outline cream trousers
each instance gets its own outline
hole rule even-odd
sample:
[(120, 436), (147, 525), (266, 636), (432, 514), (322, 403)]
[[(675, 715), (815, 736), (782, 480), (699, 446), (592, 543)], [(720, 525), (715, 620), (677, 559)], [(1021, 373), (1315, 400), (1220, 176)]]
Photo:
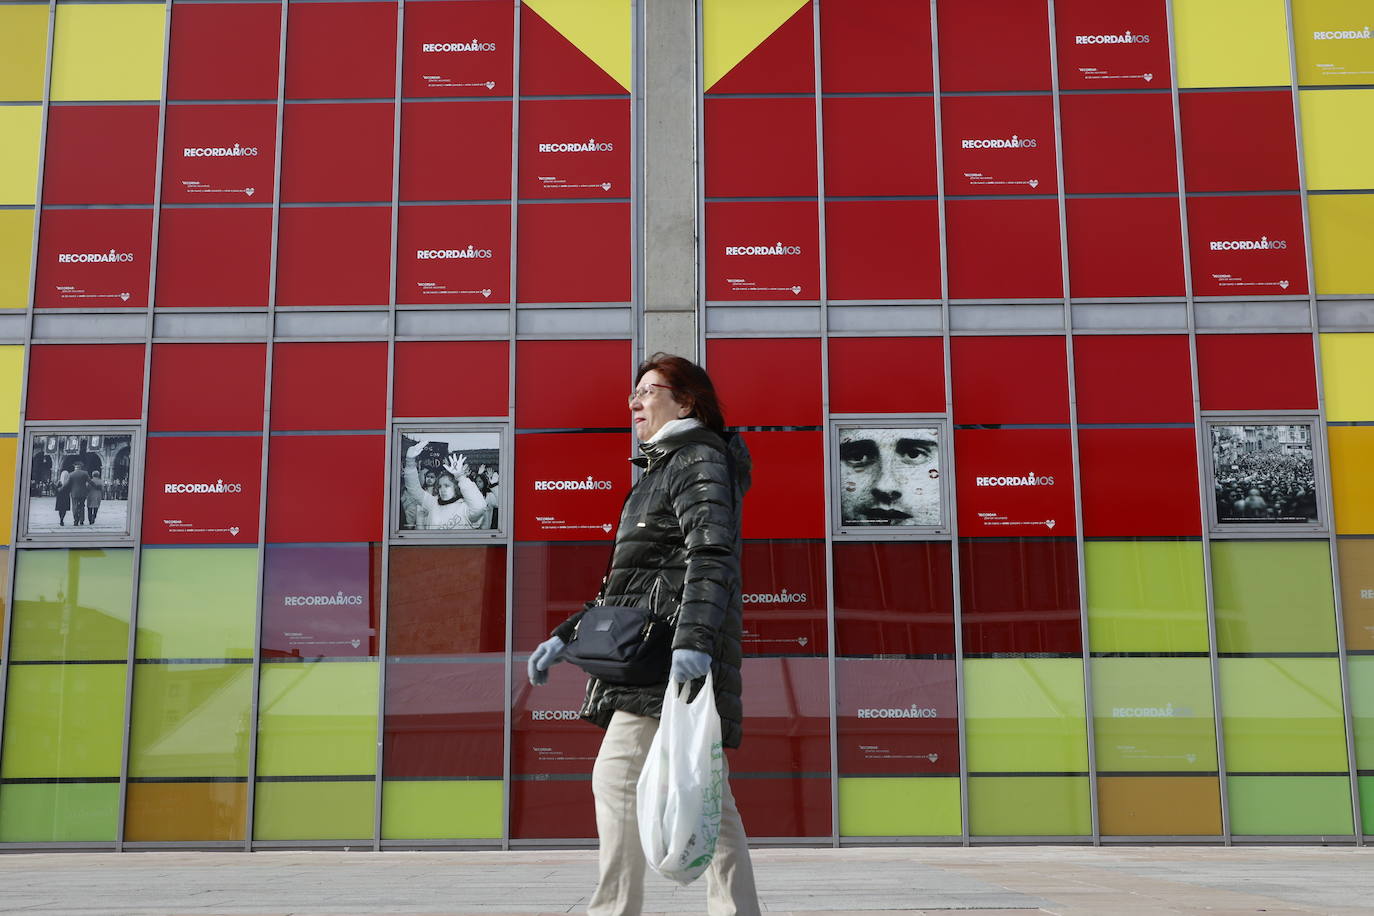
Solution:
[[(599, 882), (588, 906), (588, 916), (638, 916), (642, 913), (646, 861), (642, 850), (636, 811), (637, 783), (660, 720), (616, 710), (608, 726), (593, 769), (593, 786), (599, 842)], [(714, 857), (705, 874), (708, 916), (757, 916), (760, 911), (745, 831), (729, 785), (727, 770), (721, 810), (720, 833)]]

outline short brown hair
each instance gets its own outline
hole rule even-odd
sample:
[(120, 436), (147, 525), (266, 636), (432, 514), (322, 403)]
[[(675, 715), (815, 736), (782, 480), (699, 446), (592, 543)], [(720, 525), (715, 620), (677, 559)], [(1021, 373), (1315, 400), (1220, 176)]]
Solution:
[(657, 371), (672, 389), (674, 400), (689, 407), (691, 416), (699, 420), (705, 427), (722, 436), (726, 433), (723, 409), (710, 378), (703, 368), (682, 357), (657, 351), (639, 365), (635, 378), (636, 387), (645, 374), (651, 371)]

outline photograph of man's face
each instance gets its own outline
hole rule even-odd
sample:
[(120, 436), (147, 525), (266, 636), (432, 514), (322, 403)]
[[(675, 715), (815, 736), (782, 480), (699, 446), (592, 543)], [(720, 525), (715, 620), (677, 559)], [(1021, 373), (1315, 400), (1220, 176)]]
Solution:
[(899, 428), (840, 429), (838, 456), (841, 525), (846, 526), (938, 526), (941, 522), (941, 495), (938, 429), (934, 427), (907, 427)]

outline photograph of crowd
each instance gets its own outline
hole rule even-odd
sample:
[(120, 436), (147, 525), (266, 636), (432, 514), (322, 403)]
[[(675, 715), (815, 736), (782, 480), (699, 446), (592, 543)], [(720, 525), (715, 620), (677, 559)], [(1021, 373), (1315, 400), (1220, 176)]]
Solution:
[(838, 430), (839, 517), (842, 527), (934, 527), (942, 523), (942, 485), (940, 479), (940, 429), (932, 426), (845, 428)]
[(1311, 426), (1306, 424), (1258, 424), (1254, 425), (1215, 425), (1211, 427), (1216, 520), (1218, 524), (1311, 524), (1318, 521), (1315, 467)]
[(24, 530), (31, 535), (61, 535), (73, 538), (92, 535), (129, 534), (129, 484), (131, 477), (131, 435), (87, 432), (54, 431), (31, 435), (30, 439), (28, 493)]
[(397, 531), (433, 531), (498, 530), (500, 526), (500, 452), (501, 434), (497, 432), (405, 430), (398, 435), (399, 452), (397, 465), (400, 469)]

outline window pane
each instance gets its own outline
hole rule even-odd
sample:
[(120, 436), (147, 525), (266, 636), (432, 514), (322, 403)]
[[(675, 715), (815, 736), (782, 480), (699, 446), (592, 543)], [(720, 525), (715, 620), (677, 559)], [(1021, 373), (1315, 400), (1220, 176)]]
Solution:
[(1103, 777), (1098, 780), (1099, 818), (1102, 834), (1112, 836), (1207, 836), (1221, 834), (1219, 779), (1215, 776), (1199, 777)]
[(2, 776), (6, 779), (82, 779), (118, 777), (121, 765), (126, 664), (42, 665), (12, 665), (8, 673)]
[(1342, 611), (1347, 650), (1374, 650), (1374, 540), (1342, 538), (1337, 540), (1337, 553), (1339, 562), (1342, 593)]
[(836, 663), (839, 769), (843, 776), (891, 776), (959, 774), (956, 687), (956, 664), (955, 660), (899, 659), (838, 659)]
[(503, 652), (505, 643), (506, 551), (504, 547), (443, 546), (393, 547), (390, 555), (387, 653), (391, 656), (439, 655)]
[(1218, 651), (1224, 653), (1279, 652), (1334, 652), (1336, 648), (1334, 602), (1328, 541), (1216, 541), (1211, 544), (1214, 597), (1216, 608)]
[(505, 801), (501, 780), (421, 781), (386, 780), (383, 785), (382, 839), (499, 839), (502, 835), (502, 818)]
[(1091, 659), (1097, 768), (1109, 772), (1205, 772), (1217, 770), (1210, 662), (1205, 658), (1128, 657)]
[(113, 842), (116, 838), (119, 798), (119, 787), (116, 781), (100, 783), (45, 783), (11, 784), (0, 786), (0, 842)]
[(1141, 541), (1088, 541), (1085, 545), (1087, 600), (1091, 647), (1094, 652), (1206, 652), (1208, 643), (1202, 549), (1199, 541)]
[(375, 783), (370, 780), (357, 781), (297, 782), (259, 782), (255, 790), (254, 830), (256, 840), (362, 840), (369, 843), (373, 832), (375, 797)]
[(1233, 773), (1316, 772), (1345, 772), (1347, 761), (1338, 659), (1332, 658), (1224, 658), (1220, 660), (1220, 683), (1227, 768)]
[(124, 549), (54, 549), (21, 551), (16, 559), (15, 605), (11, 629), (11, 661), (125, 660), (128, 652), (132, 551)]
[(1087, 770), (1086, 728), (1084, 714), (1082, 661), (1078, 659), (1040, 659), (972, 659), (964, 662), (967, 748), (970, 770), (990, 772), (1075, 772)]
[(954, 622), (950, 546), (947, 542), (905, 543), (880, 542), (876, 543), (838, 543), (833, 546), (836, 595), (835, 604), (837, 653), (846, 656), (879, 655), (954, 655)]
[(270, 545), (266, 548), (263, 606), (262, 653), (265, 658), (367, 657), (376, 655), (377, 615), (380, 604), (380, 547), (368, 544), (321, 545)]
[(135, 668), (133, 713), (130, 742), (130, 776), (135, 778), (240, 777), (247, 776), (252, 682), (252, 667), (248, 664), (215, 665), (203, 664), (138, 664)]
[(143, 551), (141, 562), (136, 658), (252, 658), (257, 588), (257, 552), (254, 548), (239, 549), (207, 548), (179, 549), (149, 549)]
[(242, 841), (245, 832), (247, 782), (197, 782), (129, 783), (125, 824), (125, 840), (133, 842), (195, 842)]
[(372, 775), (376, 771), (378, 664), (354, 662), (314, 663), (266, 663), (261, 672), (258, 765), (258, 776), (345, 775)]
[(741, 569), (743, 593), (743, 617), (742, 650), (746, 656), (825, 656), (828, 651), (825, 584), (824, 543), (819, 541), (751, 541), (744, 542)]
[(969, 779), (969, 832), (976, 836), (1046, 836), (1083, 835), (1092, 833), (1088, 781), (1086, 777), (1043, 776), (1039, 777), (977, 777)]
[(384, 775), (392, 779), (422, 779), (459, 778), (502, 779), (503, 726), (501, 681), (504, 675), (504, 662), (473, 659), (438, 661), (390, 659), (386, 677), (386, 712), (384, 726)]
[(1337, 835), (1353, 833), (1349, 778), (1345, 776), (1233, 776), (1228, 779), (1228, 798), (1232, 833), (1239, 835)]
[(1072, 539), (961, 540), (960, 542), (960, 582), (963, 600), (964, 653), (971, 655), (998, 653), (1081, 653), (1081, 637), (1076, 545)]
[(958, 778), (884, 778), (840, 777), (839, 783), (840, 833), (844, 836), (957, 836), (961, 834), (961, 816)]

